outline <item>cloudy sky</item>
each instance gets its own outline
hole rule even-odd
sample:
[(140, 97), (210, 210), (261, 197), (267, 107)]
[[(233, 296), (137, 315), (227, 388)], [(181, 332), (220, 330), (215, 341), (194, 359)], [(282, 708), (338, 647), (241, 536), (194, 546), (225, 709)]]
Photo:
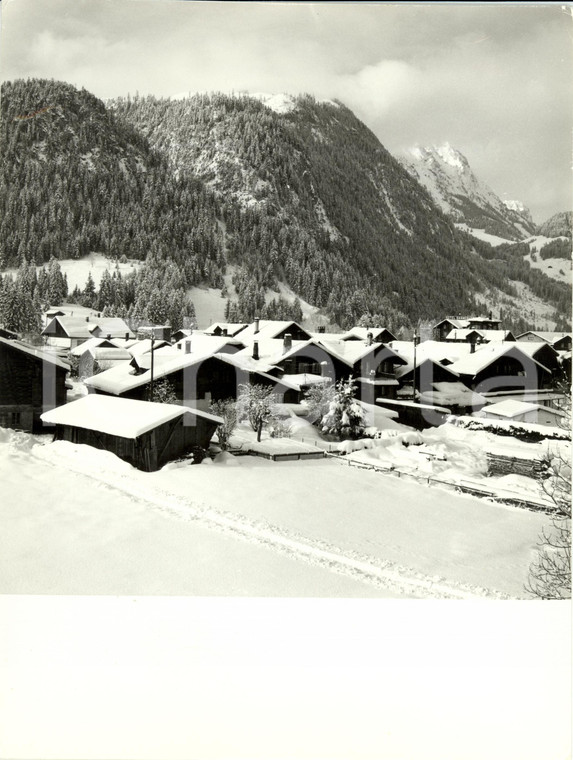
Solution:
[(375, 132), (383, 144), (394, 153), (415, 144), (438, 144), (448, 141), (465, 154), (475, 172), (502, 198), (522, 200), (531, 210), (535, 221), (541, 222), (557, 211), (572, 208), (573, 23), (570, 9), (557, 5), (511, 5), (343, 3), (258, 3), (169, 0), (4, 0), (2, 4), (1, 77), (44, 77), (60, 79), (82, 86), (103, 99), (134, 92), (164, 96), (198, 90), (307, 93), (343, 101)]

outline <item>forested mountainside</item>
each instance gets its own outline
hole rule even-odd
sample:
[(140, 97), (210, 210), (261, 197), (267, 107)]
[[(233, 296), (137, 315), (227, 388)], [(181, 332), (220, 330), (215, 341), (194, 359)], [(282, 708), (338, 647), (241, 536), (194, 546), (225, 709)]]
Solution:
[(529, 211), (520, 201), (502, 201), (491, 188), (478, 178), (472, 170), (466, 157), (458, 150), (447, 143), (441, 146), (415, 147), (398, 158), (405, 167), (428, 191), (438, 206), (456, 222), (465, 224), (472, 228), (481, 229), (490, 234), (511, 240), (520, 241), (538, 232)]
[(124, 255), (143, 260), (149, 253), (168, 256), (183, 266), (191, 281), (220, 281), (219, 252), (216, 218), (217, 210), (212, 194), (204, 192), (202, 184), (188, 177), (175, 178), (166, 159), (150, 147), (145, 137), (114, 115), (102, 102), (88, 92), (64, 83), (44, 80), (19, 80), (3, 84), (1, 101), (0, 252), (2, 267), (18, 265), (23, 259), (40, 264), (52, 258), (78, 258), (92, 251), (106, 251), (118, 258)]
[(573, 236), (573, 212), (569, 211), (570, 212), (560, 212), (554, 215), (539, 227), (539, 234), (549, 237), (554, 237), (565, 236), (571, 239)]
[(393, 328), (450, 313), (481, 311), (475, 295), (488, 289), (518, 295), (510, 280), (522, 278), (548, 290), (547, 300), (561, 310), (562, 293), (548, 285), (514, 251), (499, 257), (454, 228), (452, 221), (437, 208), (427, 191), (386, 151), (374, 134), (341, 104), (315, 101), (311, 96), (275, 98), (266, 105), (263, 98), (214, 94), (179, 99), (127, 98), (104, 104), (89, 93), (58, 81), (30, 80), (3, 84), (0, 196), (0, 242), (3, 267), (80, 256), (93, 250), (112, 256), (145, 259), (147, 263), (127, 290), (129, 301), (109, 304), (113, 309), (144, 311), (149, 300), (159, 303), (165, 294), (199, 284), (223, 287), (223, 275), (232, 263), (237, 300), (228, 306), (229, 318), (249, 319), (263, 312), (264, 292), (282, 282), (342, 327), (369, 313)]

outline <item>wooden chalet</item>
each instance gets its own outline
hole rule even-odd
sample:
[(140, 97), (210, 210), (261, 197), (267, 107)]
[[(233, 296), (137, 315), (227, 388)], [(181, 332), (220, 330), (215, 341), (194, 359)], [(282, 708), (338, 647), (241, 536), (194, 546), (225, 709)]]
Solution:
[(534, 403), (510, 399), (506, 399), (488, 405), (484, 407), (480, 414), (480, 418), (554, 426), (558, 427), (564, 424), (565, 414), (560, 410)]
[(377, 395), (393, 396), (398, 385), (395, 374), (396, 366), (406, 363), (391, 348), (381, 343), (350, 340), (345, 341), (335, 338), (324, 339), (317, 335), (309, 340), (295, 340), (286, 333), (283, 339), (262, 339), (253, 341), (251, 346), (236, 353), (235, 360), (243, 360), (243, 368), (261, 370), (279, 377), (283, 383), (290, 382), (298, 385), (301, 399), (305, 388), (322, 379), (337, 381), (351, 377), (357, 381), (359, 397), (365, 402), (373, 404)]
[(447, 317), (432, 327), (434, 341), (444, 341), (453, 330), (492, 330), (496, 331), (500, 329), (501, 321), (494, 319), (491, 313), (486, 317)]
[(519, 343), (512, 343), (488, 344), (475, 351), (461, 358), (449, 365), (450, 370), (458, 375), (461, 381), (470, 388), (481, 393), (502, 390), (522, 389), (531, 390), (550, 387), (552, 382), (552, 372), (546, 367), (519, 348)]
[(87, 445), (110, 452), (139, 469), (150, 472), (157, 470), (170, 461), (191, 452), (196, 446), (206, 449), (217, 427), (223, 420), (217, 416), (198, 410), (171, 404), (164, 404), (103, 396), (92, 394), (41, 415), (44, 423), (55, 426), (54, 439)]
[(517, 342), (537, 342), (542, 341), (549, 344), (557, 351), (571, 351), (572, 347), (572, 337), (571, 333), (561, 332), (533, 331), (528, 331), (517, 336)]
[(234, 335), (248, 345), (251, 345), (254, 340), (263, 340), (267, 339), (284, 340), (285, 336), (289, 335), (292, 341), (303, 340), (308, 340), (312, 337), (311, 334), (295, 321), (267, 320), (261, 320), (257, 318), (252, 323)]
[(70, 366), (52, 354), (20, 341), (0, 338), (0, 426), (14, 428), (30, 432), (41, 429), (41, 413), (66, 403), (66, 376)]
[(194, 342), (189, 344), (189, 351), (173, 347), (165, 347), (156, 351), (134, 356), (131, 361), (89, 378), (84, 382), (91, 391), (100, 394), (118, 396), (129, 399), (142, 400), (149, 398), (151, 385), (163, 379), (168, 380), (178, 400), (183, 404), (189, 404), (207, 410), (212, 402), (229, 398), (237, 399), (240, 384), (273, 385), (279, 400), (289, 404), (297, 401), (297, 386), (287, 380), (281, 382), (276, 367), (273, 372), (265, 372), (265, 365), (258, 367), (250, 365), (233, 353), (224, 352), (225, 339), (213, 339), (216, 344), (208, 347), (196, 336)]
[(370, 340), (375, 343), (388, 343), (398, 339), (387, 328), (377, 327), (353, 327), (345, 333), (340, 336), (340, 339), (344, 341), (350, 340), (367, 342)]
[(134, 337), (134, 335), (125, 321), (119, 318), (95, 318), (90, 316), (80, 317), (55, 316), (44, 329), (41, 334), (46, 339), (46, 345), (71, 349), (92, 338), (105, 338), (109, 339), (120, 338), (127, 340)]

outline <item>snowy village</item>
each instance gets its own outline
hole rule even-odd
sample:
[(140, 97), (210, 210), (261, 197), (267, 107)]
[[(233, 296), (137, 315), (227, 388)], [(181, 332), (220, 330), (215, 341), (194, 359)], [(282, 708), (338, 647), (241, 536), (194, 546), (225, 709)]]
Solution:
[(571, 592), (573, 244), (571, 4), (521, 2), (219, 2), (200, 0), (0, 0), (0, 760), (560, 760), (571, 756)]
[[(220, 82), (204, 59), (163, 67), (169, 44), (144, 52), (123, 80), (103, 52), (90, 65), (96, 80), (81, 66), (54, 70), (52, 55), (33, 67), (13, 53), (3, 74), (0, 130), (0, 475), (6, 495), (1, 510), (0, 593), (521, 600), (570, 597), (571, 204), (569, 114), (563, 110), (560, 133), (550, 115), (566, 101), (570, 78), (561, 74), (570, 39), (553, 14), (531, 13), (523, 28), (550, 30), (564, 50), (549, 62), (545, 43), (534, 64), (546, 66), (544, 85), (517, 97), (529, 81), (520, 64), (506, 82), (506, 96), (517, 100), (502, 118), (493, 105), (498, 73), (468, 65), (474, 85), (438, 87), (439, 105), (414, 71), (376, 56), (355, 68), (365, 51), (358, 42), (349, 54), (343, 79), (314, 82), (312, 62), (295, 78), (290, 53), (268, 83), (260, 73), (275, 70), (266, 57), (242, 80), (231, 57)], [(363, 32), (373, 45), (402, 18), (426, 40), (418, 9), (324, 3), (340, 33), (317, 69)], [(163, 23), (167, 41), (210, 19), (191, 3), (140, 2), (149, 39)], [(94, 1), (100, 10), (87, 24), (97, 38), (132, 27), (132, 3)], [(284, 4), (285, 19), (298, 19), (292, 40), (310, 33), (305, 14), (315, 7)], [(24, 23), (5, 30), (14, 50), (27, 46)], [(41, 51), (53, 18), (48, 14), (39, 23), (32, 49)], [(459, 8), (460, 44), (466, 45), (473, 21)], [(438, 24), (439, 50), (456, 54), (456, 45)], [(262, 4), (244, 5), (245, 17), (267, 17)], [(396, 60), (410, 49), (396, 31)], [(83, 30), (83, 16), (70, 1), (67, 11)], [(280, 13), (270, 3), (268, 21), (273, 30)], [(72, 60), (92, 49), (83, 37)], [(183, 59), (190, 54), (187, 32), (180, 41)], [(473, 110), (475, 93), (483, 87), (483, 102)]]
[[(402, 341), (382, 325), (361, 325), (338, 333), (308, 330), (296, 321), (255, 319), (250, 323), (219, 322), (172, 331), (170, 325), (134, 324), (76, 304), (62, 303), (47, 310), (35, 346), (7, 328), (0, 332), (0, 407), (3, 478), (7, 484), (21, 482), (27, 508), (10, 519), (16, 532), (27, 530), (38, 503), (53, 502), (56, 519), (42, 526), (38, 541), (54, 542), (49, 554), (63, 552), (71, 569), (85, 556), (97, 558), (105, 547), (106, 565), (96, 574), (76, 567), (64, 584), (65, 589), (135, 591), (142, 585), (168, 594), (181, 587), (188, 593), (371, 596), (419, 598), (529, 598), (540, 593), (530, 569), (546, 526), (567, 514), (570, 444), (571, 333), (529, 331), (515, 335), (492, 315), (450, 316)], [(246, 542), (250, 552), (275, 553), (272, 559), (229, 560), (232, 578), (218, 566), (207, 583), (183, 558), (176, 571), (165, 572), (161, 546), (177, 557), (177, 548), (160, 540), (165, 527), (186, 531), (190, 522), (212, 533), (210, 541)], [(158, 572), (128, 573), (124, 552), (114, 558), (135, 501), (151, 508), (139, 527), (154, 545)], [(13, 557), (7, 551), (2, 575), (9, 588), (19, 589), (33, 571), (21, 572), (31, 558)], [(63, 579), (44, 557), (40, 586), (57, 592)], [(88, 543), (61, 530), (61, 522), (81, 525)], [(73, 505), (58, 498), (67, 488), (75, 490)], [(227, 550), (217, 546), (211, 562)], [(567, 581), (556, 593), (567, 596)], [(183, 525), (168, 525), (176, 517)]]

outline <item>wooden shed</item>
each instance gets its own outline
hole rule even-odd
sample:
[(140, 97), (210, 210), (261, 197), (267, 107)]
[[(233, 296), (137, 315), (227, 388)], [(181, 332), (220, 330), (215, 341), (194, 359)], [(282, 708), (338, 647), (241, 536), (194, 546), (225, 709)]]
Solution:
[(24, 430), (30, 432), (41, 427), (40, 414), (66, 402), (66, 376), (70, 366), (54, 355), (18, 340), (10, 340), (0, 337), (0, 426)]
[(164, 404), (92, 394), (42, 415), (43, 423), (55, 425), (54, 439), (89, 445), (101, 449), (109, 451), (139, 469), (146, 471), (155, 471), (168, 462), (191, 451), (196, 447), (207, 448), (217, 426), (224, 421), (217, 416), (188, 407), (172, 404)]

